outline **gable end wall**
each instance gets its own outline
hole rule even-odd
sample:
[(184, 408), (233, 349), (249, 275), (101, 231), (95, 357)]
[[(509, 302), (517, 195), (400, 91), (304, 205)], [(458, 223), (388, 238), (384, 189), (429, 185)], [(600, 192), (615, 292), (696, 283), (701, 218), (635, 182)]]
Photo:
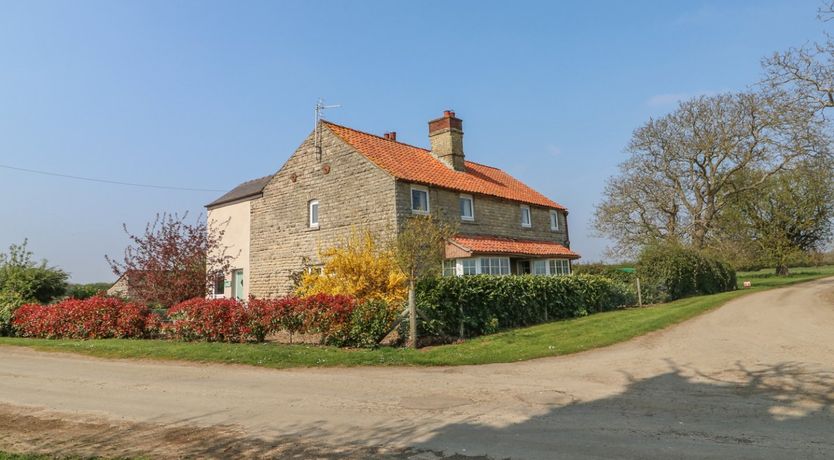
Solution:
[[(322, 132), (323, 152), (321, 162), (316, 159), (312, 134), (306, 139), (264, 189), (262, 197), (251, 202), (251, 273), (247, 277), (250, 284), (249, 293), (257, 297), (273, 297), (288, 294), (294, 287), (292, 276), (308, 266), (321, 264), (318, 251), (341, 243), (350, 233), (352, 228), (368, 228), (382, 239), (391, 237), (396, 227), (395, 179), (323, 127)], [(308, 225), (308, 202), (314, 199), (319, 200), (319, 229), (311, 229)], [(327, 163), (331, 171), (326, 175), (321, 167)], [(294, 173), (297, 177), (295, 183), (290, 179)]]

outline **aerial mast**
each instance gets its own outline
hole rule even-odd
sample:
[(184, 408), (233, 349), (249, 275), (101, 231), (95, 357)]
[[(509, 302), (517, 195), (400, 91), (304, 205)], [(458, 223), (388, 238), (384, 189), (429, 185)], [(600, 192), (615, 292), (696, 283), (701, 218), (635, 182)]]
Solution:
[(323, 117), (323, 111), (327, 109), (341, 107), (341, 105), (325, 105), (324, 100), (320, 97), (316, 103), (314, 112), (315, 112), (314, 142), (314, 146), (316, 155), (316, 158), (319, 163), (322, 159), (322, 149), (321, 126), (320, 122)]

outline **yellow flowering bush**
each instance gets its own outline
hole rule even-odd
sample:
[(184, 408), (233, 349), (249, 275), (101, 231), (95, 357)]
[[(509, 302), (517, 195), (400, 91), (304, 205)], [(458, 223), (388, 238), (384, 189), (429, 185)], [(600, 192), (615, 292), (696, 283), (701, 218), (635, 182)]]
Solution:
[(379, 245), (370, 230), (353, 230), (348, 238), (339, 245), (320, 251), (320, 256), (324, 263), (321, 272), (313, 271), (303, 274), (297, 292), (301, 297), (323, 293), (333, 295), (346, 295), (354, 297), (359, 303), (371, 300), (383, 300), (392, 305), (400, 304), (406, 299), (408, 286), (407, 279), (398, 266), (394, 250)]

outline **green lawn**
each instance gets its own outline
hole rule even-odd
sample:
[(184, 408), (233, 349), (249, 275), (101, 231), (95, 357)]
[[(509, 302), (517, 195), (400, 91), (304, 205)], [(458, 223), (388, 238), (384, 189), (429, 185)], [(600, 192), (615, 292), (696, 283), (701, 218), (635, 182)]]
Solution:
[(739, 284), (748, 279), (754, 284), (752, 289), (689, 298), (654, 306), (602, 313), (576, 319), (555, 322), (503, 332), (466, 341), (460, 344), (445, 345), (418, 350), (384, 347), (373, 349), (348, 350), (331, 347), (299, 345), (265, 344), (187, 343), (156, 340), (56, 340), (13, 338), (0, 338), (0, 345), (25, 346), (44, 351), (70, 352), (108, 358), (137, 358), (244, 364), (275, 368), (323, 366), (364, 366), (407, 365), (426, 366), (478, 364), (519, 361), (542, 357), (562, 355), (609, 345), (678, 323), (715, 308), (732, 299), (754, 292), (834, 275), (834, 266), (794, 269), (790, 277), (777, 277), (765, 271), (738, 274)]

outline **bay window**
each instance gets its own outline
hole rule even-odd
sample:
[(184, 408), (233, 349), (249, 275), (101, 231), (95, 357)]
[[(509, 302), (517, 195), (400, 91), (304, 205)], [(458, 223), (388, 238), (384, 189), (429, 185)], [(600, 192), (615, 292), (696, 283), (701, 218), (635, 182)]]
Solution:
[(460, 274), (464, 275), (474, 275), (479, 274), (479, 259), (459, 259), (461, 268)]
[(549, 259), (549, 270), (551, 275), (566, 275), (570, 274), (570, 262), (566, 259)]

